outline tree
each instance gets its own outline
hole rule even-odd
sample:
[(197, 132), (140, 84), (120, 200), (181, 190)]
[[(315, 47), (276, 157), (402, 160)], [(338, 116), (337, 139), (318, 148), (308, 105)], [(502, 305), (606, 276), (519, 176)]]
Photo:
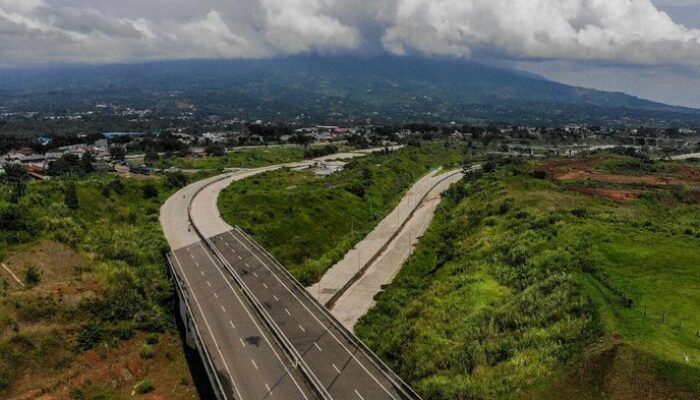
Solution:
[(64, 195), (64, 204), (70, 209), (76, 211), (80, 206), (75, 183), (70, 182), (66, 184)]
[(94, 164), (96, 160), (92, 153), (88, 152), (86, 152), (82, 155), (81, 162), (82, 168), (84, 173), (88, 174), (94, 172), (95, 168)]
[(17, 203), (21, 197), (26, 193), (26, 185), (29, 178), (29, 174), (23, 166), (19, 164), (7, 163), (2, 165), (5, 171), (4, 180), (8, 182), (12, 187), (13, 190), (11, 200), (13, 203)]
[(151, 150), (147, 152), (146, 153), (144, 159), (145, 164), (149, 165), (149, 166), (160, 159), (160, 156), (157, 151)]
[(65, 154), (57, 160), (50, 163), (49, 165), (48, 174), (49, 176), (58, 177), (70, 174), (82, 175), (85, 171), (85, 168), (83, 162), (80, 157), (74, 154)]
[(169, 172), (165, 174), (165, 184), (168, 188), (175, 189), (184, 187), (187, 183), (187, 178), (182, 172), (176, 171), (178, 172)]
[(126, 155), (126, 151), (123, 147), (117, 146), (112, 146), (110, 149), (110, 154), (112, 158), (112, 159), (117, 160), (123, 161), (125, 159)]
[(206, 147), (206, 152), (208, 156), (221, 156), (225, 155), (225, 150), (223, 146), (219, 145), (210, 145)]

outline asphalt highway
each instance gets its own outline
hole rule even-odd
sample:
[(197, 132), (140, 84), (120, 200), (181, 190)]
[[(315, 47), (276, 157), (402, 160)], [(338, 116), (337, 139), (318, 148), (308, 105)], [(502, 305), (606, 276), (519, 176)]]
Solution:
[(241, 279), (258, 301), (266, 310), (295, 349), (302, 357), (315, 376), (323, 385), (332, 398), (337, 399), (377, 400), (390, 399), (398, 400), (403, 398), (390, 378), (391, 374), (387, 375), (355, 344), (350, 341), (319, 307), (311, 297), (305, 296), (288, 275), (269, 257), (245, 236), (235, 230), (212, 237), (210, 241), (216, 248), (219, 254)]
[(203, 337), (202, 339), (210, 354), (228, 399), (244, 400), (251, 399), (314, 399), (315, 395), (308, 387), (302, 375), (294, 368), (282, 349), (271, 339), (271, 335), (259, 321), (240, 290), (224, 271), (204, 243), (200, 242), (174, 251), (171, 258), (174, 267), (184, 283), (196, 322)]

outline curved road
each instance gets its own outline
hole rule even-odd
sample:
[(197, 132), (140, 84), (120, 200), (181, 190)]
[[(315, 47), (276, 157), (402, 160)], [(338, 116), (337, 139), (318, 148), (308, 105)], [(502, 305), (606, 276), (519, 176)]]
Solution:
[[(179, 191), (164, 204), (161, 210), (161, 221), (166, 237), (172, 248), (173, 268), (183, 283), (181, 289), (192, 304), (193, 317), (204, 343), (205, 351), (211, 359), (217, 372), (215, 379), (227, 398), (246, 399), (280, 398), (287, 399), (323, 398), (328, 399), (418, 399), (417, 395), (342, 326), (319, 304), (264, 250), (242, 232), (229, 226), (219, 217), (215, 194), (232, 182), (278, 168), (311, 165), (314, 161), (302, 162), (234, 172), (195, 183)], [(362, 152), (328, 156), (323, 159), (358, 157)]]

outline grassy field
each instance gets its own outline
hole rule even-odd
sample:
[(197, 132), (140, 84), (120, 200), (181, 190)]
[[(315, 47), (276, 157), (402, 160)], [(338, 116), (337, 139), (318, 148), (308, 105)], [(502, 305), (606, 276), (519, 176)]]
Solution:
[[(700, 397), (700, 318), (700, 243), (697, 222), (700, 217), (700, 207), (686, 196), (696, 182), (683, 187), (650, 187), (638, 200), (619, 202), (572, 192), (568, 183), (535, 178), (529, 173), (540, 166), (509, 164), (481, 177), (474, 177), (454, 186), (447, 194), (430, 229), (393, 284), (378, 296), (377, 306), (356, 325), (357, 334), (428, 399), (574, 398), (591, 399), (692, 399)], [(636, 160), (615, 159), (595, 167), (624, 174)], [(679, 165), (665, 163), (645, 172), (678, 171)]]
[(387, 154), (373, 155), (356, 159), (348, 164), (342, 172), (326, 178), (316, 177), (312, 172), (283, 170), (272, 172), (233, 184), (222, 193), (219, 199), (219, 208), (224, 219), (231, 224), (240, 226), (263, 245), (305, 285), (316, 282), (327, 269), (343, 257), (345, 253), (370, 231), (396, 204), (406, 189), (431, 169), (442, 165), (458, 163), (462, 156), (462, 149), (455, 147), (446, 147), (440, 144), (424, 144), (421, 148), (410, 147)]
[[(288, 163), (303, 160), (309, 158), (315, 158), (313, 154), (303, 147), (270, 147), (268, 148), (244, 149), (231, 152), (223, 156), (195, 157), (181, 157), (162, 159), (156, 162), (154, 166), (158, 168), (168, 168), (172, 167), (189, 170), (196, 169), (207, 169), (219, 171), (225, 168), (253, 168), (277, 164)], [(319, 146), (315, 146), (311, 148), (322, 148)]]
[[(160, 205), (175, 189), (167, 188), (161, 179), (143, 181), (127, 180), (100, 174), (80, 178), (29, 183), (26, 193), (17, 204), (9, 203), (9, 186), (0, 185), (0, 260), (19, 278), (19, 282), (0, 269), (0, 397), (31, 393), (46, 393), (60, 398), (93, 399), (130, 399), (133, 386), (143, 379), (153, 379), (154, 394), (163, 398), (188, 398), (196, 395), (174, 319), (174, 293), (166, 276), (162, 252), (168, 250), (158, 219)], [(76, 189), (78, 204), (65, 200), (72, 184)], [(148, 341), (151, 354), (141, 354)], [(170, 392), (176, 387), (181, 387), (176, 395)]]

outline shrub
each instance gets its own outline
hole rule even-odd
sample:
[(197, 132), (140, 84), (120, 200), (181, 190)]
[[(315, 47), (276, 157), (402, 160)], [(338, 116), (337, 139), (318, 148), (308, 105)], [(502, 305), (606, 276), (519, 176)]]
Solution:
[(184, 187), (187, 183), (187, 177), (181, 172), (169, 172), (165, 174), (165, 184), (168, 188), (172, 189), (176, 189)]
[(488, 161), (483, 165), (482, 169), (484, 173), (489, 173), (494, 172), (497, 166), (497, 164), (493, 161)]
[(91, 349), (95, 347), (104, 337), (103, 327), (96, 323), (91, 323), (84, 326), (82, 330), (78, 336), (77, 343), (77, 350), (83, 351)]
[(546, 177), (546, 172), (542, 170), (536, 170), (532, 172), (532, 176), (537, 179), (545, 179)]
[(155, 388), (154, 384), (153, 383), (150, 379), (146, 379), (138, 384), (135, 388), (136, 392), (140, 394), (145, 394), (150, 392), (154, 390)]
[(587, 209), (583, 208), (576, 208), (571, 211), (572, 215), (573, 215), (579, 218), (585, 218), (588, 214), (588, 213)]
[(70, 182), (65, 186), (64, 197), (64, 203), (69, 209), (74, 210), (78, 210), (80, 206), (75, 183)]
[(156, 198), (159, 194), (158, 190), (155, 185), (154, 185), (150, 183), (145, 185), (144, 185), (142, 189), (142, 194), (144, 199), (149, 199)]
[(39, 269), (35, 266), (31, 265), (26, 269), (25, 274), (25, 283), (29, 286), (35, 286), (39, 283), (41, 279), (41, 275)]
[(156, 333), (152, 333), (150, 334), (149, 334), (146, 340), (147, 343), (151, 345), (157, 344), (159, 341), (159, 335)]
[(122, 196), (127, 193), (126, 192), (126, 188), (124, 184), (122, 183), (121, 179), (117, 177), (110, 183), (109, 188), (119, 195)]
[(0, 393), (8, 389), (10, 385), (10, 380), (8, 376), (4, 371), (0, 371)]
[(154, 347), (149, 344), (144, 344), (141, 348), (139, 353), (142, 359), (149, 359), (153, 358), (154, 354)]

